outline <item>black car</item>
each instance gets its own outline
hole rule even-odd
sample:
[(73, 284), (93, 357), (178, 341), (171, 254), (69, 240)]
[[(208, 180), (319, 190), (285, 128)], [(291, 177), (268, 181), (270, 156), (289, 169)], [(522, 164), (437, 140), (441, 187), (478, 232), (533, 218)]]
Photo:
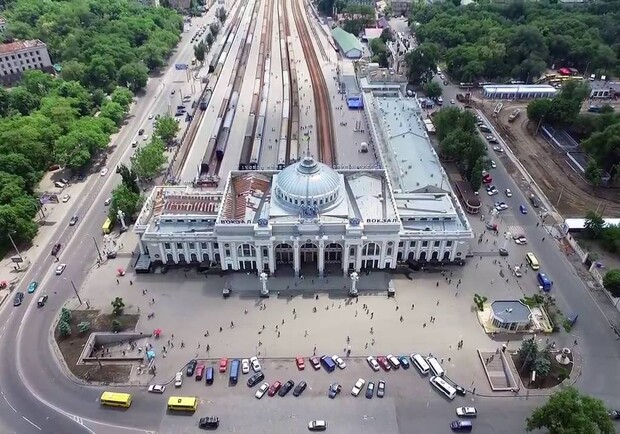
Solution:
[(219, 427), (219, 418), (215, 417), (207, 416), (208, 417), (204, 417), (199, 420), (199, 428), (204, 429), (215, 429)]
[(464, 396), (466, 395), (466, 391), (463, 387), (456, 384), (453, 385), (456, 391), (457, 395)]
[(14, 306), (20, 306), (22, 303), (24, 297), (24, 293), (22, 292), (17, 292), (15, 295), (13, 303)]
[(53, 247), (51, 253), (51, 255), (56, 256), (59, 252), (62, 246), (61, 247), (61, 243), (56, 243)]
[(308, 384), (304, 381), (301, 381), (295, 388), (293, 392), (294, 397), (295, 396), (298, 396), (306, 389), (307, 385)]
[(261, 371), (251, 376), (247, 381), (248, 388), (249, 387), (253, 387), (263, 380), (264, 380), (265, 377), (263, 372)]
[(377, 397), (382, 398), (384, 397), (385, 393), (385, 382), (384, 380), (380, 380), (378, 384), (377, 393)]
[(374, 382), (369, 382), (367, 386), (365, 394), (366, 398), (371, 399), (373, 396), (375, 388), (375, 386)]
[(620, 419), (620, 411), (616, 410), (609, 410), (608, 413), (609, 417), (614, 420)]
[(143, 135), (145, 131), (142, 127), (140, 130), (139, 128), (138, 135)]
[(280, 389), (277, 394), (281, 397), (283, 397), (287, 395), (289, 391), (293, 388), (294, 384), (295, 383), (291, 380), (288, 380)]
[(500, 248), (499, 251), (500, 256), (508, 256), (509, 254), (508, 250), (504, 248)]
[(190, 377), (193, 376), (197, 365), (197, 361), (194, 359), (193, 359), (188, 363), (186, 371), (186, 376)]

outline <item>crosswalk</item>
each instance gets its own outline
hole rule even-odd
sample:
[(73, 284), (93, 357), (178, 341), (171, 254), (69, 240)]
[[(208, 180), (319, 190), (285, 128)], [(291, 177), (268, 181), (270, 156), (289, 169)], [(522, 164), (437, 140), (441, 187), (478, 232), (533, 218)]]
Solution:
[(525, 233), (523, 227), (520, 225), (508, 225), (506, 230), (512, 234), (513, 235), (524, 235)]

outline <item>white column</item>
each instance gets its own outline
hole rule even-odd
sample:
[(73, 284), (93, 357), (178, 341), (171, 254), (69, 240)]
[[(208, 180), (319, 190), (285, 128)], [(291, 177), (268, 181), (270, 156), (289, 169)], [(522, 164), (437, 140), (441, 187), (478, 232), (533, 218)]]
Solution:
[(379, 268), (384, 268), (385, 266), (386, 252), (388, 247), (388, 243), (384, 241), (385, 242), (382, 242), (380, 246), (381, 250), (380, 251), (379, 264)]
[(171, 242), (171, 246), (173, 258), (173, 260), (176, 264), (177, 263), (179, 262), (178, 253), (176, 246), (176, 242)]
[(263, 271), (263, 259), (262, 250), (263, 246), (255, 246), (256, 252), (256, 263), (259, 274)]
[(184, 254), (185, 256), (185, 260), (188, 264), (190, 261), (189, 242), (185, 241), (184, 241), (183, 246)]
[(294, 269), (295, 277), (299, 277), (300, 273), (300, 246), (298, 241), (293, 242), (294, 256)]
[(356, 248), (356, 254), (355, 271), (359, 272), (361, 271), (362, 259), (362, 255), (363, 245), (357, 245)]
[(167, 258), (166, 253), (164, 247), (164, 243), (160, 242), (159, 245), (159, 252), (162, 263), (166, 264)]
[(325, 253), (325, 244), (323, 240), (321, 240), (320, 242), (319, 240), (318, 251), (318, 270), (319, 276), (320, 278), (324, 277)]
[(342, 259), (342, 267), (343, 275), (346, 276), (348, 270), (349, 260), (349, 251), (351, 246), (346, 244), (347, 243), (343, 243), (343, 249), (341, 257)]
[(269, 264), (269, 270), (271, 274), (275, 273), (276, 268), (275, 263), (274, 245), (272, 244), (268, 246)]
[(213, 247), (214, 243), (215, 242), (210, 242), (207, 244), (207, 248), (210, 262), (214, 262), (215, 260), (215, 252)]

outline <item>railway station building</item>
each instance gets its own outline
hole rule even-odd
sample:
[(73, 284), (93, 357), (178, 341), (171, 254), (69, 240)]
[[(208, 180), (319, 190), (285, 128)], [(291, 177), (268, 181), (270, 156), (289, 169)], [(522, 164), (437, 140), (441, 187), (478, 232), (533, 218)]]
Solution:
[(483, 94), (485, 98), (494, 99), (510, 100), (523, 99), (552, 98), (557, 94), (558, 90), (552, 86), (548, 85), (485, 85), (483, 88)]

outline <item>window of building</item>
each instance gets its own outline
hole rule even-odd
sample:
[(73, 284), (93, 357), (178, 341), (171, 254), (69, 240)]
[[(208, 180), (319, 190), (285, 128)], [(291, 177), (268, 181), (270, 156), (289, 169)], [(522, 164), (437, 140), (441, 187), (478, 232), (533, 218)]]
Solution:
[(404, 242), (400, 241), (398, 245), (399, 248), (402, 248), (404, 246)]
[(355, 255), (355, 248), (351, 247), (350, 249), (350, 253), (348, 253), (352, 256)]
[(176, 243), (176, 248), (179, 249), (183, 249), (183, 244), (181, 243)]
[(447, 247), (451, 247), (453, 243), (453, 241), (449, 240), (451, 241), (447, 241), (446, 244)]
[(434, 247), (439, 247), (440, 245), (440, 241), (434, 241)]
[(219, 248), (219, 246), (217, 242), (215, 243), (214, 244), (214, 248), (217, 249)]
[(269, 253), (268, 254), (268, 250), (267, 248), (263, 248), (262, 251), (264, 253), (262, 253), (264, 257), (267, 257)]
[(164, 248), (169, 250), (171, 248), (171, 244), (167, 242), (165, 243), (164, 244)]
[(392, 254), (392, 248), (388, 248), (387, 251), (387, 256), (391, 256)]
[(208, 247), (207, 248), (207, 244), (206, 242), (202, 242), (200, 243), (201, 249), (207, 249)]
[(189, 245), (189, 249), (195, 249), (195, 244), (194, 242), (190, 242)]
[(416, 246), (416, 242), (415, 241), (411, 241), (410, 243), (410, 247), (412, 247), (412, 248)]
[(428, 247), (428, 241), (423, 241), (422, 243), (422, 247)]
[(226, 249), (225, 252), (225, 256), (230, 257), (230, 249)]

